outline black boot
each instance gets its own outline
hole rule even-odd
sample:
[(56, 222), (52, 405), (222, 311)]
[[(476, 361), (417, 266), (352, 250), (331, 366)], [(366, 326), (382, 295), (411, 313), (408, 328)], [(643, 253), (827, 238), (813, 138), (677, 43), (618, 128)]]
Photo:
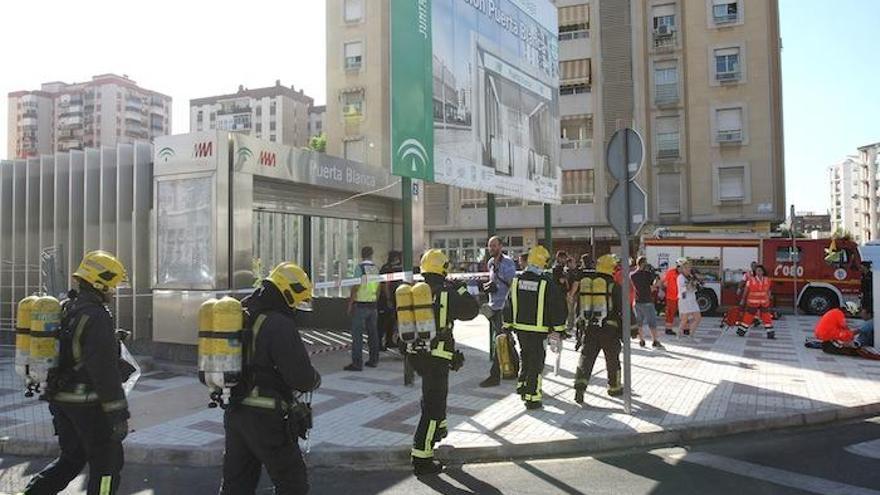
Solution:
[(768, 330), (767, 332), (767, 336), (766, 338), (771, 340), (775, 340), (775, 331), (771, 330)]
[(501, 381), (499, 376), (490, 375), (490, 376), (479, 383), (479, 388), (485, 388), (492, 387), (500, 385)]
[(584, 390), (582, 389), (576, 389), (574, 399), (577, 404), (583, 404), (584, 402)]
[(412, 457), (413, 474), (417, 476), (430, 475), (437, 475), (443, 472), (444, 468), (443, 464), (433, 458), (425, 459)]

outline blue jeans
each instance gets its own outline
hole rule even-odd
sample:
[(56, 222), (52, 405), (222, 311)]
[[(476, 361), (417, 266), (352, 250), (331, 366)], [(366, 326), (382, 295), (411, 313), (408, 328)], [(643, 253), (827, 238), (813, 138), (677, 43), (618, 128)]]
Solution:
[(352, 315), (352, 363), (358, 367), (363, 367), (363, 357), (362, 359), (364, 333), (366, 332), (369, 345), (369, 363), (378, 363), (380, 346), (377, 325), (378, 312), (375, 303), (369, 304), (365, 304), (355, 303)]
[(860, 331), (855, 340), (863, 347), (874, 347), (874, 329), (873, 320), (868, 320), (861, 326)]

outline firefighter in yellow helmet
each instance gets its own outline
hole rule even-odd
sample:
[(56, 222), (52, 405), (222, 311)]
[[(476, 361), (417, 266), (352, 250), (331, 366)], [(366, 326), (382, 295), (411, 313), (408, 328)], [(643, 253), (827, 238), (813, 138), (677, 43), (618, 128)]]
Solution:
[(608, 378), (608, 395), (619, 396), (623, 391), (620, 378), (620, 363), (619, 358), (623, 336), (622, 329), (621, 296), (620, 286), (615, 282), (614, 275), (620, 264), (619, 258), (612, 253), (601, 257), (597, 260), (595, 270), (584, 270), (578, 283), (578, 309), (576, 350), (580, 348), (581, 354), (575, 376), (575, 401), (581, 405), (584, 400), (584, 395), (597, 357), (600, 350), (604, 353)]
[(413, 366), (422, 379), (421, 417), (415, 432), (411, 454), (413, 468), (415, 475), (428, 475), (442, 472), (444, 466), (434, 459), (434, 445), (447, 435), (446, 405), (448, 390), (448, 377), (450, 369), (457, 370), (464, 364), (463, 354), (455, 350), (453, 326), (455, 320), (471, 320), (479, 314), (479, 305), (476, 299), (470, 295), (464, 284), (447, 280), (449, 261), (446, 255), (438, 249), (431, 249), (424, 253), (420, 262), (420, 273), (430, 287), (433, 303), (433, 312), (436, 325), (436, 335), (422, 350), (409, 349)]
[(523, 273), (513, 279), (504, 310), (503, 325), (505, 329), (515, 330), (521, 347), (521, 364), (517, 390), (527, 409), (538, 409), (542, 407), (542, 373), (546, 356), (546, 340), (550, 332), (564, 333), (568, 310), (565, 295), (546, 270), (551, 255), (545, 247), (539, 245), (530, 249), (527, 260), (527, 266)]
[(60, 456), (32, 479), (25, 490), (26, 494), (59, 493), (78, 475), (85, 465), (89, 466), (88, 494), (115, 494), (120, 481), (120, 472), (124, 464), (122, 441), (128, 433), (129, 410), (122, 384), (133, 370), (120, 361), (120, 347), (115, 332), (112, 314), (107, 304), (126, 275), (122, 262), (106, 251), (93, 251), (86, 254), (73, 276), (73, 289), (61, 306), (61, 322), (56, 335), (59, 344), (58, 365), (50, 370), (44, 397), (48, 402), (60, 448)]
[(232, 391), (231, 405), (225, 411), (224, 426), (226, 436), (221, 494), (250, 494), (255, 492), (264, 465), (278, 493), (293, 494), (306, 493), (309, 488), (304, 460), (297, 439), (304, 438), (311, 425), (311, 411), (307, 400), (302, 400), (301, 395), (318, 389), (322, 378), (312, 365), (294, 320), (298, 311), (311, 311), (312, 283), (303, 269), (293, 262), (281, 262), (253, 293), (241, 302), (245, 313), (244, 366), (242, 380)]

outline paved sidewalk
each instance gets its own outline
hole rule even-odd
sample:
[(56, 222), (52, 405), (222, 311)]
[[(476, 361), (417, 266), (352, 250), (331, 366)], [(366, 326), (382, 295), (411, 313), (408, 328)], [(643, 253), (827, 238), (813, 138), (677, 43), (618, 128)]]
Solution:
[[(745, 339), (719, 329), (719, 318), (707, 318), (694, 339), (664, 337), (665, 352), (633, 347), (633, 416), (623, 413), (622, 400), (605, 395), (604, 359), (600, 354), (583, 408), (573, 402), (572, 381), (577, 362), (572, 340), (567, 341), (558, 378), (551, 370), (556, 355), (548, 352), (544, 383), (545, 409), (527, 412), (513, 390), (514, 382), (505, 380), (500, 387), (481, 389), (476, 385), (488, 374), (487, 321), (482, 318), (456, 328), (458, 343), (468, 358), (462, 371), (451, 373), (448, 415), (450, 432), (438, 455), (458, 461), (572, 453), (682, 441), (740, 431), (804, 424), (880, 412), (880, 361), (828, 355), (803, 346), (804, 338), (811, 335), (816, 318), (789, 316), (777, 323), (777, 341), (766, 341), (763, 331), (753, 330)], [(398, 463), (406, 460), (419, 412), (420, 387), (403, 387), (401, 360), (384, 359), (379, 368), (357, 373), (338, 371), (342, 367), (316, 360), (324, 376), (322, 388), (315, 394), (313, 405), (316, 416), (308, 461), (318, 465), (346, 462)], [(134, 432), (126, 440), (127, 459), (133, 462), (217, 464), (222, 457), (223, 442), (222, 411), (206, 408), (207, 392), (195, 377), (160, 371), (144, 375), (131, 396)], [(24, 398), (4, 373), (0, 388), (0, 434), (9, 439), (0, 445), (1, 452), (29, 454), (45, 451), (54, 444), (46, 403)], [(10, 359), (4, 360), (2, 369), (10, 371)]]

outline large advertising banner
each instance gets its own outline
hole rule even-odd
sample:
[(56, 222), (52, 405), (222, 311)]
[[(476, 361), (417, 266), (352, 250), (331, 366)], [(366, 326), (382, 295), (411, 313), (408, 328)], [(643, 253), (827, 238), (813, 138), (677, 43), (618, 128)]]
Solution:
[(432, 0), (434, 167), (434, 182), (547, 203), (560, 203), (558, 59), (558, 32), (557, 9), (547, 0)]
[(432, 65), (431, 0), (390, 0), (391, 20), (391, 121), (392, 171), (394, 175), (434, 181), (433, 149), (432, 90)]

